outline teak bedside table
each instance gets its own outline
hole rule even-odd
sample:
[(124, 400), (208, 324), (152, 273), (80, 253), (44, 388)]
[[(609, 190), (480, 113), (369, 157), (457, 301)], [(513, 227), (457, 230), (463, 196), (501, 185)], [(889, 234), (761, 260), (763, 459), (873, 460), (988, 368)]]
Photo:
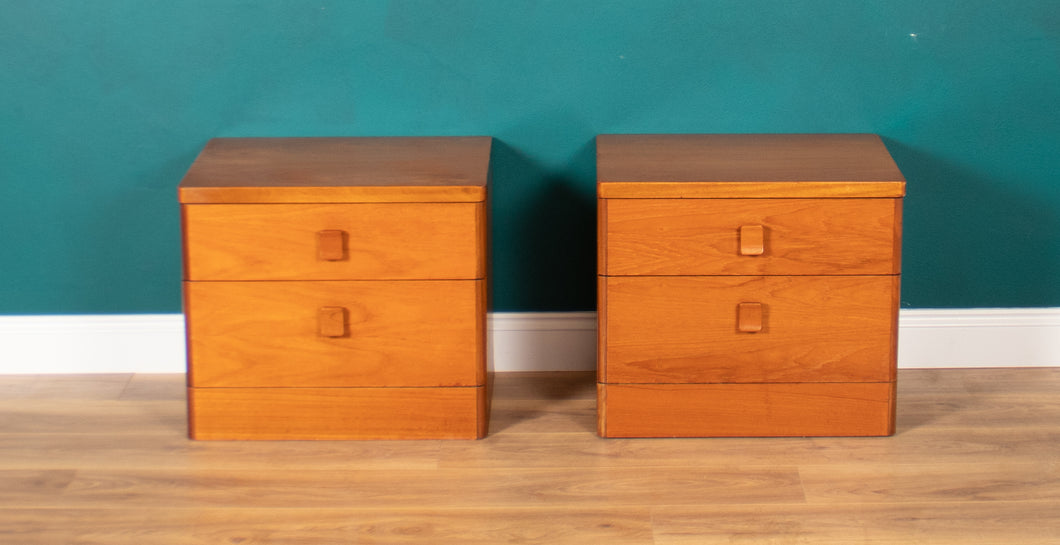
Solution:
[(479, 438), (487, 433), (488, 403), (485, 328), (487, 304), (487, 193), (491, 139), (487, 137), (387, 138), (225, 138), (210, 140), (179, 186), (184, 242), (184, 300), (187, 332), (189, 434), (194, 439), (370, 439)]
[(744, 436), (866, 436), (894, 434), (897, 327), (900, 274), (901, 213), (906, 181), (876, 135), (606, 135), (598, 137), (598, 433), (605, 437)]

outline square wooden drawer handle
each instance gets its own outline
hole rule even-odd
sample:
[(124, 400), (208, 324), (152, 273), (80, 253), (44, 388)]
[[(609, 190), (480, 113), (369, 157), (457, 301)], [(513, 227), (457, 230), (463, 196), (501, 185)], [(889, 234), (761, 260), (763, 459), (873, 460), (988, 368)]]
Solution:
[(751, 333), (761, 332), (763, 328), (763, 306), (761, 303), (749, 302), (747, 303), (738, 303), (738, 329), (740, 332)]
[(739, 249), (740, 255), (755, 256), (764, 254), (764, 239), (765, 231), (763, 226), (759, 225), (746, 225), (739, 228)]
[(346, 254), (345, 249), (346, 232), (341, 230), (322, 230), (317, 232), (317, 251), (318, 259), (324, 261), (339, 261), (344, 259)]
[(321, 307), (318, 311), (318, 331), (320, 336), (325, 337), (343, 337), (347, 335), (346, 319), (347, 313), (345, 308), (341, 307)]

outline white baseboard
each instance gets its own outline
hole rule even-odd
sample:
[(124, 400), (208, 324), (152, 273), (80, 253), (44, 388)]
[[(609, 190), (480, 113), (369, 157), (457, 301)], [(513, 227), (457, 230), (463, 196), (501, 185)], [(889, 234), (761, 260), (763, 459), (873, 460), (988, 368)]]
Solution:
[[(0, 316), (0, 374), (57, 373), (177, 373), (185, 371), (184, 323), (180, 314), (154, 315), (16, 316)], [(900, 312), (898, 365), (902, 368), (1060, 366), (1060, 308), (1036, 309), (907, 309)], [(489, 320), (492, 365), (496, 371), (590, 371), (595, 369), (595, 312), (555, 312), (551, 313), (491, 313)]]
[(490, 347), (494, 371), (587, 371), (596, 369), (596, 312), (554, 312), (550, 313), (491, 313), (489, 317)]
[(985, 309), (905, 309), (900, 312), (898, 362), (900, 368), (993, 367), (1060, 366), (1060, 308), (1031, 308)]
[(117, 373), (179, 373), (185, 371), (184, 317), (179, 314), (153, 314), (149, 315), (72, 315), (0, 316), (0, 374)]

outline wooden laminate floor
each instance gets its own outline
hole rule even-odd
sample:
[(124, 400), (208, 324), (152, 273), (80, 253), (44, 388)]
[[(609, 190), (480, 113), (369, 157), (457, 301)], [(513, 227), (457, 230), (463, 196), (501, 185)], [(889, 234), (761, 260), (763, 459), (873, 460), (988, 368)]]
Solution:
[(660, 544), (1060, 544), (1060, 368), (1013, 369), (902, 370), (899, 375), (898, 434), (889, 438), (695, 439), (602, 440), (595, 435), (594, 381), (590, 373), (498, 375), (490, 437), (479, 441), (337, 442), (193, 442), (186, 439), (183, 375), (0, 376), (0, 544), (310, 544), (427, 543)]

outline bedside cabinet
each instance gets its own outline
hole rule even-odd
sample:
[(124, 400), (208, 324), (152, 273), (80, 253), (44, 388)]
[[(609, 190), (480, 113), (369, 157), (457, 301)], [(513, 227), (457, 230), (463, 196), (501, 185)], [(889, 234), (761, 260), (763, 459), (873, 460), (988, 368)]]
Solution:
[(780, 436), (879, 436), (894, 434), (902, 201), (906, 182), (879, 138), (873, 135), (606, 135), (598, 137), (598, 433), (605, 437)]
[(179, 185), (184, 247), (184, 302), (187, 334), (189, 435), (195, 439), (373, 439), (480, 438), (487, 433), (488, 401), (485, 326), (487, 303), (487, 187), (491, 141), (489, 137), (389, 138), (223, 138), (210, 140)]

